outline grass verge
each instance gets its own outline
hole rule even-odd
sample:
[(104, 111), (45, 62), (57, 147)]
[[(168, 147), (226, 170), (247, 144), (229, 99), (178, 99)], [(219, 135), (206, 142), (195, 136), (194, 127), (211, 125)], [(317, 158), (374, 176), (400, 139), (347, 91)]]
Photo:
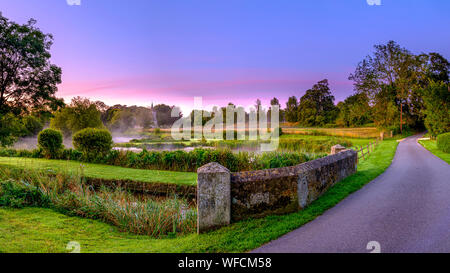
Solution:
[(21, 210), (17, 210), (0, 208), (0, 252), (65, 252), (66, 244), (70, 241), (76, 241), (80, 243), (82, 252), (179, 252), (183, 253), (204, 252), (244, 252), (256, 248), (293, 230), (314, 219), (355, 191), (359, 189), (385, 171), (392, 161), (398, 143), (394, 140), (389, 140), (381, 143), (369, 158), (359, 164), (357, 173), (334, 185), (330, 190), (304, 210), (292, 214), (268, 216), (260, 219), (251, 219), (233, 224), (215, 231), (201, 235), (193, 234), (181, 236), (173, 239), (154, 239), (148, 236), (141, 236), (118, 232), (115, 227), (96, 221), (74, 217), (68, 217), (46, 209), (29, 208)]
[(450, 154), (442, 151), (437, 148), (437, 145), (435, 140), (420, 140), (419, 143), (429, 151), (436, 156), (443, 160), (449, 164), (450, 164)]
[(30, 158), (0, 157), (0, 165), (39, 170), (48, 169), (58, 172), (71, 172), (77, 174), (82, 173), (85, 177), (109, 180), (122, 180), (155, 183), (169, 183), (183, 185), (196, 185), (197, 181), (197, 174), (192, 172), (186, 172), (164, 171), (157, 170), (135, 169), (115, 166), (86, 163), (82, 163), (75, 161), (53, 160)]

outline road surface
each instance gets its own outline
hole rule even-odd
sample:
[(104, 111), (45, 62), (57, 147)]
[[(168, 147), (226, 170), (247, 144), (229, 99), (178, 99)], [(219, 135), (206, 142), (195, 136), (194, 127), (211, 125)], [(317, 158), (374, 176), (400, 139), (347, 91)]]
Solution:
[(374, 241), (373, 245), (381, 252), (450, 252), (450, 165), (433, 155), (427, 150), (417, 143), (418, 135), (406, 139), (400, 143), (392, 164), (384, 173), (357, 192), (351, 195), (313, 221), (253, 251), (254, 253), (275, 252), (289, 253), (310, 252), (372, 252), (367, 249), (369, 242)]

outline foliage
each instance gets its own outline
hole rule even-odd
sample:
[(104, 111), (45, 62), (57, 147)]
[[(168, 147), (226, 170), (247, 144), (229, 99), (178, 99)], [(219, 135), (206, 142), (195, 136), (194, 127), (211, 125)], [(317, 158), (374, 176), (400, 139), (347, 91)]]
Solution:
[(0, 115), (0, 146), (3, 147), (9, 146), (13, 144), (16, 142), (18, 137), (23, 130), (23, 125), (21, 124), (19, 119), (15, 117), (12, 113), (8, 113), (4, 115)]
[(425, 125), (431, 135), (435, 137), (440, 134), (445, 133), (450, 131), (450, 96), (449, 87), (448, 83), (440, 82), (436, 82), (432, 81), (428, 87), (423, 90), (423, 100), (426, 107), (423, 111), (425, 115)]
[(86, 128), (74, 134), (73, 139), (73, 144), (76, 149), (82, 152), (85, 159), (91, 160), (100, 156), (105, 156), (111, 149), (113, 143), (111, 133), (107, 130), (104, 129)]
[(286, 121), (291, 122), (297, 122), (298, 120), (298, 101), (296, 97), (294, 96), (290, 96), (292, 97), (289, 97), (287, 102), (286, 104), (285, 115)]
[(0, 180), (0, 207), (5, 206), (5, 207), (20, 208), (33, 206), (40, 207), (47, 207), (49, 203), (48, 199), (39, 188), (36, 187), (25, 182), (17, 183), (11, 180), (4, 182)]
[(40, 29), (36, 27), (36, 21), (32, 19), (22, 26), (7, 19), (0, 14), (0, 75), (7, 75), (0, 82), (0, 114), (11, 112), (18, 114), (31, 109), (55, 110), (57, 107), (62, 105), (62, 101), (56, 98), (57, 85), (61, 83), (61, 68), (50, 63), (50, 49), (52, 45), (53, 39), (52, 35), (44, 34)]
[(449, 133), (445, 133), (437, 136), (436, 142), (437, 146), (438, 149), (446, 153), (450, 153), (450, 131)]
[(24, 131), (24, 136), (34, 136), (38, 134), (43, 128), (43, 125), (39, 118), (36, 117), (31, 115), (27, 115), (29, 116), (25, 116), (22, 120), (22, 122), (24, 126), (25, 132)]
[(104, 127), (102, 122), (100, 118), (101, 114), (97, 108), (97, 104), (85, 98), (77, 97), (72, 99), (72, 101), (70, 105), (54, 113), (54, 117), (55, 118), (51, 119), (50, 127), (62, 131), (65, 136), (71, 135), (83, 129), (88, 128), (98, 128), (100, 129)]
[(339, 115), (337, 121), (336, 120), (337, 125), (347, 127), (357, 127), (367, 123), (372, 120), (371, 111), (368, 96), (362, 93), (358, 93), (350, 96), (346, 98), (344, 102), (339, 103), (337, 107), (339, 108)]
[(298, 119), (299, 123), (303, 126), (322, 126), (329, 123), (333, 123), (337, 116), (338, 110), (334, 104), (334, 96), (331, 94), (328, 82), (326, 79), (319, 82), (312, 87), (312, 89), (307, 90), (304, 96), (301, 97), (298, 109)]
[(450, 164), (450, 153), (446, 153), (437, 148), (437, 145), (435, 140), (420, 140), (419, 143), (436, 156), (443, 160), (449, 164)]
[(439, 54), (435, 53), (415, 55), (410, 52), (406, 49), (401, 47), (393, 41), (390, 41), (386, 44), (376, 45), (373, 56), (369, 56), (359, 63), (354, 73), (350, 75), (349, 79), (354, 81), (354, 85), (357, 92), (366, 94), (374, 108), (374, 120), (378, 127), (383, 129), (388, 127), (395, 126), (401, 127), (404, 125), (419, 128), (423, 126), (424, 118), (424, 106), (421, 90), (427, 87), (431, 81), (440, 81), (448, 84), (450, 63)]
[(43, 150), (43, 154), (48, 158), (57, 158), (60, 152), (63, 148), (62, 144), (63, 140), (62, 133), (59, 131), (51, 129), (46, 129), (42, 131), (41, 131), (38, 136), (38, 143), (39, 147)]

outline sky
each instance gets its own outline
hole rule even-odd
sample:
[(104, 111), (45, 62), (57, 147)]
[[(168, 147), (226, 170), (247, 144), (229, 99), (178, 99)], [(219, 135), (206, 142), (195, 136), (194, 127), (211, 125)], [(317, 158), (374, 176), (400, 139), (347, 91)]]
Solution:
[(230, 102), (243, 106), (252, 105), (259, 98), (267, 106), (271, 98), (277, 97), (284, 106), (288, 98), (294, 95), (299, 98), (318, 81), (327, 78), (337, 103), (353, 93), (353, 84), (347, 78), (363, 58), (373, 52), (373, 46), (393, 40), (414, 53), (438, 52), (450, 60), (450, 0), (379, 0), (382, 5), (369, 5), (373, 0), (132, 0), (80, 0), (81, 5), (68, 5), (67, 0), (0, 0), (0, 10), (4, 16), (15, 22), (24, 23), (30, 18), (36, 19), (41, 30), (54, 36), (51, 61), (63, 69), (62, 83), (57, 94), (68, 102), (75, 95), (103, 101), (110, 105), (119, 104), (147, 106), (162, 103), (181, 106), (182, 111), (188, 111), (194, 107), (194, 97), (202, 97), (204, 105), (224, 106)]

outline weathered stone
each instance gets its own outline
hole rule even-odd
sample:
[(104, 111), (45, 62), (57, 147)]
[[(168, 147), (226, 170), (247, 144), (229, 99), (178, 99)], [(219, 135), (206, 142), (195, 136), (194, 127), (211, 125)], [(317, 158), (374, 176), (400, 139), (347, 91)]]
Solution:
[(231, 196), (233, 201), (231, 208), (231, 220), (234, 221), (242, 220), (250, 217), (255, 218), (262, 217), (271, 214), (281, 214), (293, 212), (305, 207), (315, 200), (337, 182), (356, 172), (357, 154), (354, 150), (347, 150), (342, 152), (295, 166), (273, 169), (255, 171), (231, 173)]
[(343, 146), (338, 144), (331, 147), (331, 155), (337, 154), (347, 149)]
[(230, 224), (231, 199), (230, 190), (230, 170), (217, 163), (213, 162), (201, 167), (197, 171), (198, 175), (197, 192), (197, 201), (198, 217), (197, 221), (198, 233), (210, 230), (222, 226)]

